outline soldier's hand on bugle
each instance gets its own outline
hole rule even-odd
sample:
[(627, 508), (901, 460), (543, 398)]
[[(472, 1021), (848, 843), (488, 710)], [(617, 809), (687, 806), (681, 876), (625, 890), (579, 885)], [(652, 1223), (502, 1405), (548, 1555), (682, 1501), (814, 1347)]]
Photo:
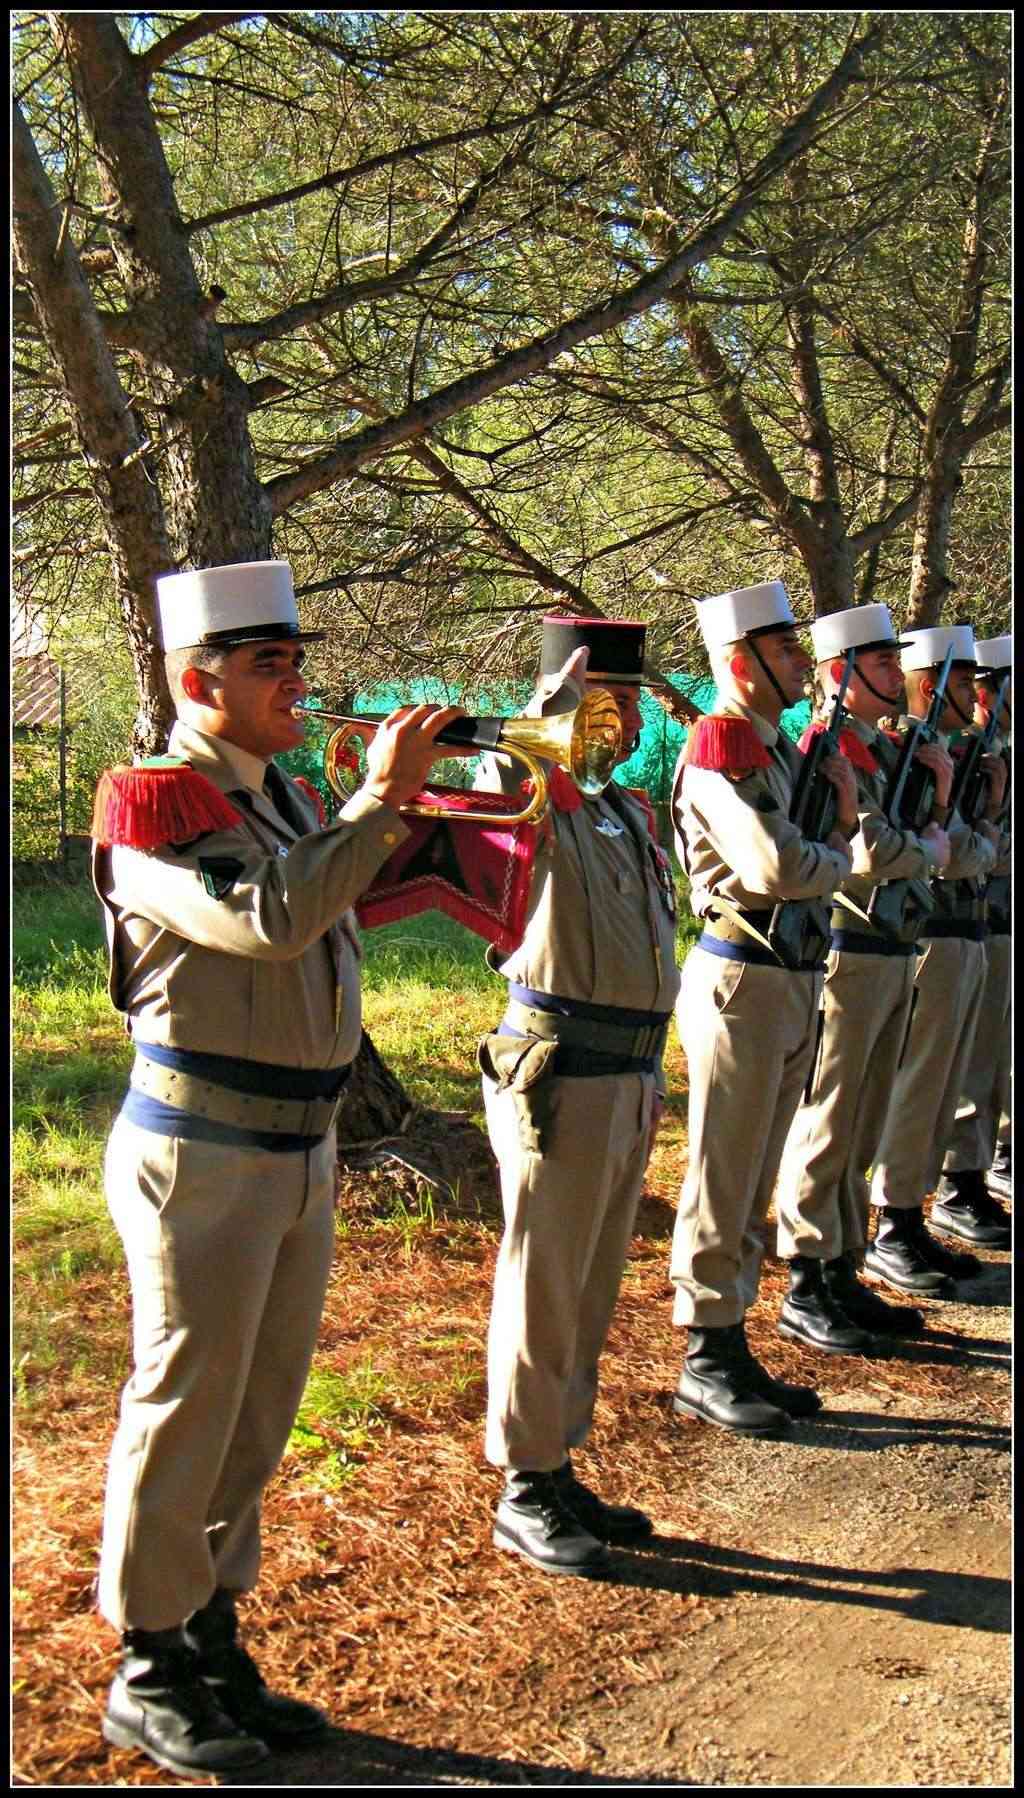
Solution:
[(951, 791), (955, 768), (953, 759), (945, 748), (937, 741), (922, 745), (916, 752), (914, 759), (930, 769), (935, 777), (935, 802), (942, 807), (948, 805)]
[(950, 840), (945, 830), (936, 823), (931, 822), (921, 831), (921, 840), (928, 845), (930, 857), (935, 868), (943, 869), (948, 866), (951, 854)]
[(400, 707), (378, 726), (367, 748), (367, 777), (363, 789), (398, 810), (420, 791), (434, 762), (452, 755), (473, 754), (478, 751), (436, 745), (435, 740), (439, 732), (465, 713), (461, 707), (422, 704)]

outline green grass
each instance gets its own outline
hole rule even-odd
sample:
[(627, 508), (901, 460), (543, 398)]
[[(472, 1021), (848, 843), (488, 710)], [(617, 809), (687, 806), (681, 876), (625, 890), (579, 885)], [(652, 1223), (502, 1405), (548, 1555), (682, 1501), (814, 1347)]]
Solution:
[(334, 1491), (351, 1479), (372, 1448), (374, 1436), (383, 1430), (387, 1421), (384, 1405), (398, 1396), (389, 1377), (375, 1368), (369, 1355), (363, 1363), (343, 1373), (317, 1366), (311, 1371), (288, 1446), (288, 1454), (308, 1464), (308, 1476), (317, 1487)]
[[(74, 885), (55, 882), (15, 890), (13, 929), (14, 1113), (12, 1135), (15, 1264), (14, 1307), (15, 1389), (19, 1405), (45, 1414), (48, 1392), (84, 1380), (120, 1381), (127, 1370), (126, 1286), (120, 1242), (108, 1216), (101, 1180), (107, 1134), (127, 1083), (132, 1047), (106, 993), (106, 956), (98, 904), (86, 878)], [(484, 963), (484, 941), (440, 914), (429, 913), (364, 935), (364, 1020), (379, 1050), (419, 1103), (441, 1110), (462, 1111), (483, 1122), (475, 1040), (500, 1021), (504, 984)], [(360, 1375), (314, 1374), (293, 1447), (317, 1463), (319, 1479), (344, 1480), (381, 1421), (382, 1377), (365, 1368)], [(412, 1199), (392, 1197), (389, 1211), (373, 1219), (409, 1260), (436, 1228), (432, 1191), (424, 1184)], [(453, 1346), (445, 1376), (458, 1387), (477, 1378), (477, 1356)], [(680, 916), (680, 960), (698, 931), (685, 909)], [(103, 1309), (97, 1326), (95, 1306), (116, 1289), (118, 1302)]]

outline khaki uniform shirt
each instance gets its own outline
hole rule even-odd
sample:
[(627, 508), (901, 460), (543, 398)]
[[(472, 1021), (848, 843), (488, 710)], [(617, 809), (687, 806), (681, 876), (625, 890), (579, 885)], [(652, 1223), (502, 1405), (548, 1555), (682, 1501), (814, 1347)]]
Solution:
[[(968, 826), (957, 810), (952, 810), (944, 827), (950, 841), (951, 854), (949, 863), (945, 869), (937, 871), (934, 877), (946, 881), (984, 879), (993, 872), (997, 851), (986, 834)], [(880, 736), (882, 753), (888, 752), (891, 763), (899, 750), (888, 737)], [(901, 717), (899, 724), (901, 731), (910, 727), (916, 720), (911, 717)], [(949, 738), (947, 733), (938, 740), (948, 749)]]
[[(610, 785), (598, 799), (587, 799), (574, 811), (559, 811), (551, 804), (539, 829), (525, 931), (521, 945), (500, 963), (501, 976), (531, 989), (573, 999), (639, 1010), (672, 1012), (680, 979), (675, 960), (675, 903), (667, 859), (650, 838), (645, 810), (623, 787)], [(526, 716), (555, 716), (577, 707), (584, 695), (580, 683), (550, 675), (539, 682)], [(519, 792), (523, 769), (502, 756), (486, 756), (474, 783), (476, 788)]]
[[(650, 838), (645, 810), (623, 787), (610, 785), (598, 799), (587, 799), (574, 811), (558, 811), (552, 804), (539, 828), (524, 937), (519, 947), (499, 962), (493, 954), (488, 957), (505, 978), (532, 990), (576, 1000), (643, 1011), (672, 1012), (679, 989), (679, 973), (675, 959), (675, 901), (667, 859)], [(559, 685), (551, 678), (540, 684), (527, 714), (553, 715), (577, 706), (583, 693), (575, 682)], [(499, 756), (486, 756), (475, 781), (476, 788), (519, 792), (523, 768)], [(656, 1090), (664, 1092), (665, 1084), (659, 1058), (655, 1073)]]
[(871, 725), (849, 716), (844, 728), (853, 731), (866, 746), (878, 764), (877, 772), (871, 773), (854, 765), (858, 794), (859, 829), (852, 842), (853, 872), (840, 888), (862, 908), (868, 907), (873, 887), (890, 880), (928, 880), (937, 870), (929, 845), (913, 832), (891, 825), (883, 809), (889, 775), (898, 755), (890, 739)]
[(262, 791), (262, 763), (239, 748), (177, 722), (170, 737), (170, 753), (183, 756), (236, 805), (241, 815), (238, 826), (149, 852), (120, 847), (94, 850), (94, 882), (104, 906), (111, 953), (110, 993), (114, 1005), (131, 1017), (129, 1027), (140, 1039), (154, 1044), (308, 1069), (329, 1069), (352, 1061), (362, 1036), (358, 937), (350, 908), (408, 830), (396, 811), (368, 795), (356, 793), (329, 827), (320, 830), (312, 803), (299, 787), (288, 781), (289, 796), (308, 834), (302, 834), (282, 818)]
[(568, 998), (638, 1010), (672, 1012), (680, 981), (675, 960), (675, 921), (670, 907), (663, 868), (648, 832), (645, 809), (620, 786), (612, 796), (586, 800), (575, 812), (551, 810), (539, 831), (525, 931), (521, 945), (501, 962), (501, 975), (531, 989)]
[(771, 755), (771, 764), (739, 779), (688, 764), (680, 757), (674, 783), (672, 809), (679, 855), (691, 882), (691, 909), (700, 918), (713, 906), (716, 893), (745, 910), (764, 909), (778, 901), (826, 898), (850, 875), (852, 863), (849, 852), (805, 838), (787, 816), (803, 754), (786, 736), (761, 715), (731, 700), (719, 712), (748, 720)]

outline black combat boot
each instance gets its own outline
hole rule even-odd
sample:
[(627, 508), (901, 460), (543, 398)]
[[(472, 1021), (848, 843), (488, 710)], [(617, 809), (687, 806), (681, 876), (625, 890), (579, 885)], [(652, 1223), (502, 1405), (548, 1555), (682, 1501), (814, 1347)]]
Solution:
[(952, 1278), (939, 1268), (928, 1251), (929, 1244), (921, 1240), (928, 1235), (923, 1225), (922, 1208), (905, 1209), (884, 1207), (879, 1209), (875, 1238), (865, 1251), (864, 1266), (866, 1272), (900, 1291), (928, 1298), (950, 1298), (954, 1291)]
[(945, 1275), (953, 1282), (971, 1280), (982, 1271), (983, 1263), (973, 1254), (950, 1250), (928, 1229), (924, 1219), (923, 1208), (919, 1208), (914, 1214), (917, 1221), (914, 1227), (921, 1252), (932, 1268)]
[(328, 1727), (326, 1716), (313, 1705), (270, 1692), (251, 1657), (238, 1642), (234, 1594), (219, 1588), (205, 1607), (191, 1615), (185, 1627), (185, 1639), (196, 1655), (196, 1669), (203, 1683), (222, 1710), (239, 1726), (277, 1747), (301, 1745), (322, 1735)]
[(829, 1291), (823, 1276), (823, 1261), (811, 1257), (797, 1256), (789, 1260), (790, 1288), (782, 1307), (778, 1328), (781, 1335), (823, 1352), (854, 1355), (879, 1353), (879, 1345), (876, 1339), (849, 1319)]
[(138, 1749), (158, 1764), (184, 1777), (228, 1775), (248, 1768), (268, 1758), (266, 1742), (245, 1730), (224, 1711), (198, 1673), (195, 1658), (185, 1640), (180, 1626), (158, 1631), (129, 1630), (123, 1634), (123, 1659), (112, 1685), (102, 1726), (103, 1739), (117, 1747)]
[(495, 1518), (493, 1540), (496, 1546), (508, 1552), (518, 1553), (546, 1572), (586, 1577), (601, 1573), (609, 1565), (606, 1546), (580, 1521), (566, 1503), (560, 1472), (509, 1469)]
[(799, 1419), (818, 1413), (822, 1406), (821, 1397), (812, 1387), (785, 1382), (775, 1377), (755, 1358), (746, 1339), (744, 1322), (731, 1327), (736, 1332), (734, 1351), (744, 1367), (749, 1389), (761, 1398), (785, 1412), (789, 1417)]
[(893, 1336), (919, 1335), (924, 1327), (923, 1314), (914, 1307), (889, 1305), (856, 1278), (856, 1262), (853, 1254), (847, 1253), (823, 1264), (825, 1287), (851, 1322), (872, 1333)]
[(654, 1532), (651, 1520), (638, 1507), (609, 1504), (602, 1500), (576, 1477), (568, 1457), (565, 1463), (554, 1475), (563, 1505), (586, 1531), (603, 1543), (624, 1544), (649, 1537)]
[(738, 1434), (769, 1437), (781, 1435), (789, 1428), (789, 1417), (782, 1407), (765, 1399), (755, 1388), (755, 1379), (751, 1373), (751, 1359), (744, 1354), (743, 1324), (711, 1328), (689, 1327), (687, 1354), (672, 1405), (674, 1413), (701, 1419)]
[(1011, 1230), (1009, 1218), (997, 1200), (989, 1192), (982, 1170), (954, 1172), (943, 1176), (939, 1184), (936, 1201), (932, 1208), (929, 1221), (933, 1229), (979, 1246), (999, 1250), (1008, 1250), (1011, 1245)]
[(1008, 1200), (1012, 1199), (1012, 1143), (1005, 1142), (997, 1145), (995, 1157), (985, 1177), (988, 1190), (1000, 1198)]

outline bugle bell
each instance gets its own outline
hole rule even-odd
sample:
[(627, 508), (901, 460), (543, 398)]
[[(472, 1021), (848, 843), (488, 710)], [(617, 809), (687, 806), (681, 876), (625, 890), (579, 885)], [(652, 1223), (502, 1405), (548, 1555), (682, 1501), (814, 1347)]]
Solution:
[[(535, 822), (546, 808), (548, 781), (540, 757), (565, 769), (584, 795), (596, 798), (609, 783), (622, 749), (622, 721), (614, 697), (603, 688), (593, 688), (575, 710), (543, 719), (463, 717), (443, 728), (434, 741), (443, 746), (503, 753), (524, 764), (533, 783), (533, 793), (521, 812), (511, 817), (507, 812), (460, 812), (460, 818), (481, 823), (517, 824)], [(354, 790), (345, 784), (342, 771), (351, 760), (351, 739), (370, 742), (386, 715), (340, 715), (301, 705), (295, 708), (297, 716), (321, 717), (338, 724), (324, 748), (324, 776), (336, 797), (344, 803)], [(448, 815), (449, 807), (420, 798), (401, 807), (402, 812), (426, 817)]]

